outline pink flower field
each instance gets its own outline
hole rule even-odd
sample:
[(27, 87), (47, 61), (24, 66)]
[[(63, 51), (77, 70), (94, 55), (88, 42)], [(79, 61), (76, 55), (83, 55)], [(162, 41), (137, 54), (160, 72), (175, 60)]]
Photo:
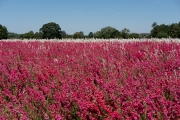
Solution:
[(14, 42), (8, 42), (2, 41), (0, 44), (0, 120), (84, 120), (180, 120), (180, 43), (172, 42), (124, 42), (124, 43), (115, 41), (113, 42), (33, 42), (22, 42), (18, 41)]

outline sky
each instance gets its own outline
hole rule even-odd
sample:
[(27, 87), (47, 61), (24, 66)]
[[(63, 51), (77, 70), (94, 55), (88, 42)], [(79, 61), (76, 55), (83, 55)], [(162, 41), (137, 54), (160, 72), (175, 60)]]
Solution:
[(0, 24), (7, 27), (8, 31), (21, 34), (31, 31), (38, 32), (41, 27), (45, 24), (50, 22), (54, 22), (58, 24), (62, 28), (60, 29), (64, 31), (68, 34), (73, 34), (76, 32), (83, 31), (86, 36), (90, 32), (96, 32), (100, 30), (105, 27), (110, 26), (115, 28), (120, 31), (125, 28), (129, 29), (131, 33), (135, 32), (136, 33), (148, 33), (151, 31), (153, 22), (157, 22), (158, 25), (162, 24), (166, 24), (168, 25), (172, 23), (176, 23), (180, 22), (180, 0), (0, 0)]

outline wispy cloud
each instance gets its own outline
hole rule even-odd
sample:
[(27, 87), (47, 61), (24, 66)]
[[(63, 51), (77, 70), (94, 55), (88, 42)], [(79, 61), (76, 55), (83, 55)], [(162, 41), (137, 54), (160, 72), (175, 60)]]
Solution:
[(33, 8), (35, 6), (30, 6), (28, 7)]
[(118, 12), (117, 12), (111, 9), (107, 8), (105, 10), (113, 13), (119, 15), (122, 13)]
[(115, 12), (111, 9), (107, 8), (105, 10), (109, 11), (110, 12)]

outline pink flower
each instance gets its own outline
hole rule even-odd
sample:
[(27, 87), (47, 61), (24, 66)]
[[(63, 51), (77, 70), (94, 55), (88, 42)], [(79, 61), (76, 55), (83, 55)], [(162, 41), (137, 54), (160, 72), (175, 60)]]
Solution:
[(60, 115), (56, 115), (55, 118), (55, 120), (63, 120), (63, 119)]

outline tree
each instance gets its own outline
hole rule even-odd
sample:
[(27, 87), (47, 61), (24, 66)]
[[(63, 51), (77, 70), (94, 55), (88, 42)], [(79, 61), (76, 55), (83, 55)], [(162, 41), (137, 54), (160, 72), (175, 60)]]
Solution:
[(94, 36), (97, 38), (102, 38), (106, 39), (115, 38), (119, 38), (119, 34), (120, 35), (118, 30), (112, 27), (108, 26), (109, 27), (102, 28), (101, 31), (97, 31)]
[(102, 38), (101, 31), (97, 31), (94, 35), (95, 38)]
[[(180, 29), (180, 22), (178, 24)], [(180, 31), (178, 37), (180, 38)]]
[(78, 38), (85, 38), (85, 36), (83, 32), (84, 31), (79, 31), (81, 32), (76, 32), (73, 34), (73, 38), (77, 39)]
[(83, 37), (82, 36), (80, 32), (75, 32), (73, 35), (74, 40), (75, 39)]
[(6, 27), (1, 25), (0, 23), (0, 39), (7, 39), (8, 37), (8, 31)]
[(57, 38), (61, 39), (62, 37), (61, 33), (61, 29), (59, 25), (54, 22), (50, 22), (50, 23), (45, 24), (41, 27), (43, 28), (40, 28), (39, 32), (40, 31), (41, 34), (42, 32), (43, 38), (54, 39), (52, 38)]
[(164, 32), (160, 32), (157, 34), (157, 38), (168, 38), (168, 34)]
[(84, 32), (82, 31), (79, 32), (81, 36), (80, 38), (85, 38)]
[(174, 38), (178, 38), (180, 33), (180, 28), (178, 24), (174, 23), (170, 25), (170, 28), (169, 33), (170, 37)]
[(91, 32), (88, 34), (88, 38), (93, 38), (94, 36), (93, 32)]
[(73, 35), (66, 34), (66, 38), (73, 38)]
[(160, 33), (158, 25), (154, 27), (151, 31), (151, 35), (152, 37), (156, 37), (158, 33), (159, 31)]
[(170, 25), (160, 24), (162, 25), (157, 25), (157, 23), (153, 23), (152, 27), (154, 28), (151, 30), (151, 36), (154, 37), (163, 38), (167, 38), (169, 36), (173, 38), (180, 38), (180, 22), (178, 23), (173, 23)]
[(152, 25), (153, 28), (157, 26), (157, 23), (155, 21)]
[(139, 38), (140, 37), (139, 34), (135, 33), (131, 33), (129, 36), (129, 38)]
[(119, 34), (118, 30), (112, 27), (109, 26), (101, 29), (102, 37), (103, 38), (107, 39), (111, 38), (115, 38), (118, 36), (116, 36), (118, 32)]
[(169, 26), (164, 24), (162, 24), (158, 26), (158, 28), (159, 32), (168, 33), (169, 31)]
[(61, 31), (62, 38), (67, 38), (67, 35), (65, 31)]
[(22, 35), (24, 39), (25, 38), (30, 39), (34, 38), (34, 32), (33, 31), (29, 31), (29, 32)]
[(129, 36), (130, 30), (126, 28), (125, 27), (122, 31), (121, 29), (121, 34), (122, 38), (127, 39)]
[(8, 39), (13, 39), (14, 38), (19, 39), (21, 35), (22, 34), (20, 34), (9, 32), (8, 35)]
[(38, 32), (37, 32), (34, 34), (34, 38), (37, 39), (42, 39), (43, 37), (42, 33)]
[(151, 38), (151, 34), (147, 33), (140, 33), (139, 36), (139, 38)]

